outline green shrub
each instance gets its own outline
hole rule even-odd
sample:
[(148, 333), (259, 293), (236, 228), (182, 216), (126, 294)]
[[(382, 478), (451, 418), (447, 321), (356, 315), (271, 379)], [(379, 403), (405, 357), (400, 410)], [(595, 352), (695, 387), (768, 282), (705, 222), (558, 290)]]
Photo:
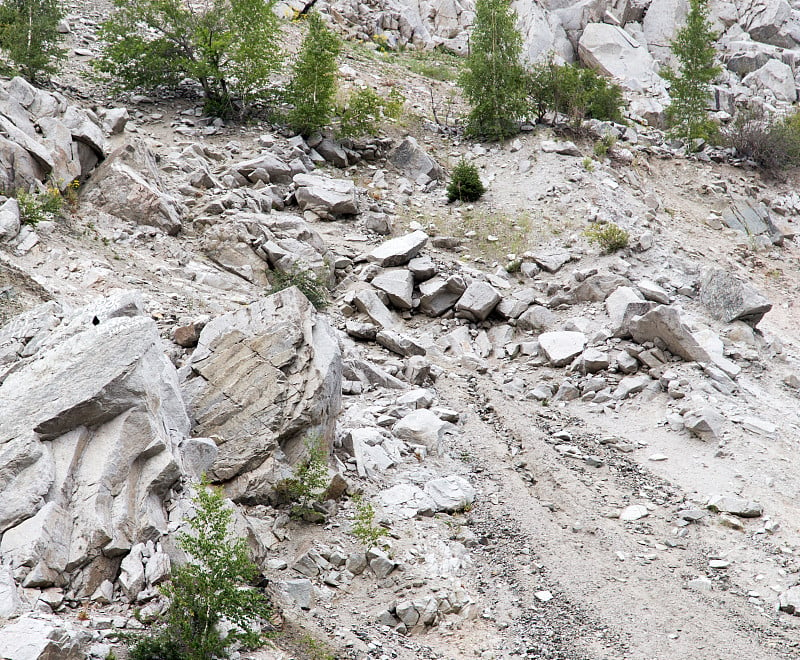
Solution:
[(29, 193), (23, 190), (17, 191), (16, 198), (19, 206), (21, 223), (35, 227), (39, 222), (51, 219), (62, 211), (65, 201), (58, 188), (53, 186), (48, 186), (43, 192)]
[[(230, 529), (233, 513), (227, 506), (220, 489), (212, 488), (204, 481), (198, 488), (194, 501), (196, 509), (195, 516), (187, 522), (192, 532), (178, 534), (178, 546), (188, 555), (187, 563), (174, 569), (171, 581), (161, 588), (169, 603), (166, 611), (149, 635), (136, 641), (130, 650), (134, 660), (208, 660), (228, 657), (231, 647), (240, 645), (246, 648), (256, 647), (264, 639), (257, 629), (261, 621), (269, 617), (271, 610), (268, 600), (260, 591), (249, 586), (258, 576), (258, 569), (250, 559), (245, 539), (230, 537)], [(220, 629), (222, 621), (231, 625), (224, 637)]]
[(797, 110), (782, 119), (769, 115), (761, 106), (744, 108), (738, 111), (733, 121), (723, 132), (723, 143), (734, 149), (738, 157), (749, 159), (765, 170), (774, 171), (800, 165), (800, 114)]
[(520, 118), (525, 114), (525, 71), (521, 64), (522, 38), (516, 27), (516, 17), (508, 0), (477, 0), (473, 27), (469, 44), (469, 52), (459, 82), (471, 109), (466, 121), (466, 133), (469, 137), (502, 140), (518, 132)]
[(616, 143), (616, 137), (610, 134), (606, 134), (599, 140), (594, 143), (593, 150), (594, 155), (599, 158), (603, 158), (608, 155), (609, 151), (613, 148)]
[(368, 549), (376, 546), (381, 539), (388, 534), (388, 529), (374, 523), (375, 513), (373, 506), (360, 496), (354, 496), (353, 499), (356, 505), (351, 532), (362, 545)]
[(284, 480), (278, 485), (277, 492), (296, 504), (292, 509), (293, 516), (302, 517), (306, 514), (314, 511), (311, 507), (314, 501), (318, 501), (328, 484), (328, 448), (324, 438), (316, 434), (305, 437), (306, 456), (299, 462), (295, 466), (292, 477)]
[(486, 191), (480, 179), (476, 166), (462, 159), (455, 167), (452, 174), (451, 179), (447, 187), (448, 201), (452, 203), (457, 200), (470, 202), (477, 201)]
[(66, 51), (58, 46), (64, 37), (58, 31), (57, 27), (64, 15), (62, 4), (57, 0), (1, 0), (0, 5), (0, 72), (13, 75), (20, 74), (31, 82), (38, 82), (43, 75), (55, 73), (58, 68), (58, 61), (64, 58)]
[(605, 224), (594, 224), (585, 230), (584, 234), (590, 242), (599, 245), (603, 253), (610, 254), (627, 247), (630, 239), (629, 233), (614, 223), (609, 223)]
[(559, 113), (566, 116), (574, 123), (578, 123), (584, 119), (589, 118), (620, 123), (624, 121), (622, 114), (623, 100), (621, 88), (591, 69), (572, 64), (557, 64), (552, 58), (533, 65), (527, 77), (527, 90), (529, 107), (539, 120), (544, 120), (548, 113)]
[(405, 100), (399, 90), (392, 88), (386, 99), (381, 98), (372, 88), (361, 88), (350, 94), (344, 107), (340, 108), (340, 127), (338, 133), (341, 137), (358, 138), (377, 134), (381, 120), (385, 118), (396, 119), (400, 117)]
[(307, 16), (308, 30), (298, 57), (293, 68), (292, 77), (287, 90), (287, 100), (294, 106), (288, 116), (288, 122), (291, 127), (306, 137), (329, 124), (334, 114), (334, 99), (337, 83), (337, 68), (336, 61), (341, 47), (337, 35), (327, 28), (323, 20), (316, 11)]
[(104, 44), (101, 56), (95, 63), (96, 70), (110, 78), (113, 85), (119, 89), (152, 88), (163, 86), (175, 89), (185, 77), (194, 80), (202, 87), (206, 113), (226, 117), (246, 111), (254, 102), (269, 97), (269, 77), (279, 64), (278, 21), (271, 1), (257, 0), (209, 0), (189, 5), (182, 0), (112, 0), (115, 10), (108, 21), (102, 25), (100, 34)]
[(329, 292), (327, 287), (323, 284), (312, 270), (295, 265), (290, 271), (286, 272), (276, 270), (271, 272), (272, 286), (268, 294), (270, 295), (294, 286), (299, 289), (317, 310), (324, 309), (329, 303)]

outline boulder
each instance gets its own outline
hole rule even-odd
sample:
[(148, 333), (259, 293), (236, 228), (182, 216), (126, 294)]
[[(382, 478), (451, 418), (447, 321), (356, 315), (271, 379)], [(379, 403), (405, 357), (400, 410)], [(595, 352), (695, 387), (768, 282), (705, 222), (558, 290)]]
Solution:
[(684, 427), (691, 433), (702, 439), (708, 439), (717, 440), (721, 437), (724, 420), (721, 414), (711, 407), (706, 406), (700, 408), (691, 410), (686, 412), (683, 417)]
[(398, 317), (386, 307), (377, 294), (373, 291), (369, 289), (364, 289), (356, 293), (354, 299), (354, 303), (357, 309), (368, 316), (374, 323), (384, 329), (399, 329), (401, 325)]
[(663, 93), (665, 89), (664, 83), (657, 73), (656, 64), (646, 47), (639, 43), (629, 34), (619, 27), (605, 23), (592, 23), (587, 25), (578, 43), (578, 53), (581, 61), (587, 66), (615, 79), (624, 89), (636, 92), (651, 91), (657, 93)]
[(785, 47), (785, 43), (781, 36), (782, 28), (791, 17), (791, 7), (786, 0), (760, 0), (751, 4), (741, 20), (741, 24), (754, 41)]
[(688, 361), (707, 362), (711, 361), (710, 357), (683, 322), (677, 309), (663, 305), (659, 305), (641, 316), (635, 316), (630, 320), (629, 329), (634, 341), (641, 343), (658, 339), (674, 354), (679, 356)]
[(763, 515), (763, 508), (759, 503), (743, 499), (739, 497), (724, 495), (717, 495), (709, 499), (706, 505), (708, 509), (715, 512), (728, 513), (745, 518), (755, 518)]
[(614, 291), (621, 287), (630, 285), (630, 282), (625, 278), (619, 275), (602, 273), (590, 276), (578, 284), (570, 293), (570, 298), (576, 302), (603, 302)]
[(180, 232), (183, 210), (179, 203), (165, 191), (153, 153), (139, 139), (116, 149), (94, 173), (82, 192), (82, 198), (109, 214), (136, 224), (154, 226), (171, 235)]
[(653, 0), (647, 9), (642, 22), (642, 29), (649, 51), (658, 62), (663, 65), (671, 63), (672, 55), (670, 45), (674, 38), (678, 29), (684, 25), (689, 8), (688, 0)]
[(576, 357), (582, 353), (586, 344), (586, 337), (582, 332), (566, 331), (557, 331), (555, 332), (546, 332), (538, 336), (539, 345), (544, 352), (551, 365), (555, 367), (563, 366), (568, 364)]
[(87, 656), (83, 650), (91, 638), (91, 632), (73, 627), (54, 616), (47, 616), (40, 614), (29, 614), (0, 629), (0, 657), (12, 660), (81, 660)]
[(16, 616), (22, 612), (23, 605), (18, 592), (16, 583), (10, 566), (6, 565), (0, 565), (0, 620), (5, 619), (9, 619)]
[(743, 80), (743, 84), (761, 92), (768, 91), (779, 101), (794, 103), (797, 99), (797, 89), (793, 72), (790, 66), (777, 59), (770, 59), (764, 66), (746, 75)]
[(486, 282), (479, 281), (475, 281), (468, 286), (455, 306), (456, 316), (470, 320), (474, 322), (480, 322), (485, 320), (501, 300), (501, 296), (494, 287)]
[(295, 197), (302, 211), (311, 211), (324, 219), (332, 219), (338, 216), (355, 214), (359, 211), (357, 202), (355, 185), (351, 180), (330, 178), (319, 175), (305, 174), (300, 173), (294, 176), (293, 180), (296, 186)]
[(517, 326), (522, 330), (538, 333), (544, 332), (553, 328), (557, 321), (555, 314), (545, 307), (541, 305), (531, 305), (526, 311), (521, 314), (517, 320)]
[(392, 431), (396, 437), (408, 442), (425, 446), (430, 451), (437, 454), (442, 453), (445, 438), (448, 433), (454, 433), (456, 429), (451, 423), (442, 420), (433, 412), (424, 408), (410, 412), (393, 425)]
[(19, 233), (21, 226), (19, 205), (15, 198), (10, 198), (0, 205), (0, 243), (13, 241)]
[(317, 315), (313, 307), (297, 288), (291, 287), (255, 302), (247, 307), (213, 319), (204, 328), (191, 358), (182, 388), (192, 418), (194, 435), (216, 438), (219, 453), (208, 474), (214, 479), (227, 482), (228, 496), (237, 501), (262, 502), (271, 497), (275, 481), (281, 478), (270, 459), (279, 447), (293, 461), (304, 452), (304, 437), (312, 430), (330, 442), (341, 401), (342, 362), (338, 341), (324, 317)]
[(430, 496), (434, 503), (437, 511), (451, 512), (463, 510), (464, 508), (473, 504), (476, 493), (475, 488), (463, 477), (455, 475), (429, 480), (424, 487), (425, 493)]
[(381, 504), (388, 513), (400, 519), (408, 519), (420, 515), (433, 515), (436, 510), (436, 504), (430, 496), (420, 488), (411, 484), (401, 483), (379, 493), (379, 500)]
[(412, 298), (414, 283), (414, 276), (408, 269), (393, 269), (385, 271), (372, 279), (371, 284), (378, 289), (386, 293), (390, 302), (395, 308), (407, 310), (412, 308)]
[(419, 308), (421, 312), (429, 316), (435, 317), (443, 314), (453, 307), (463, 294), (466, 289), (466, 284), (460, 276), (455, 275), (447, 278), (437, 276), (420, 284), (419, 289), (421, 295)]
[(775, 244), (783, 244), (784, 235), (773, 219), (773, 215), (765, 204), (744, 198), (733, 202), (723, 214), (722, 220), (725, 225), (750, 237), (765, 237)]
[(428, 241), (428, 235), (419, 229), (409, 234), (388, 240), (370, 252), (367, 256), (368, 260), (384, 268), (405, 265), (418, 254)]
[(757, 325), (766, 313), (771, 310), (772, 304), (753, 286), (737, 277), (729, 271), (717, 268), (712, 268), (705, 273), (701, 282), (699, 293), (699, 301), (706, 306), (714, 317), (727, 323), (742, 321), (753, 327)]
[(426, 350), (414, 340), (407, 336), (390, 330), (380, 330), (376, 336), (376, 342), (385, 348), (403, 357), (410, 357), (416, 355), (421, 356), (426, 354)]
[(389, 152), (388, 159), (397, 169), (412, 181), (426, 183), (431, 180), (440, 180), (444, 178), (444, 172), (434, 159), (429, 156), (413, 137), (407, 135), (402, 142)]
[(269, 182), (274, 183), (289, 183), (292, 179), (292, 172), (290, 167), (280, 159), (271, 153), (265, 153), (253, 158), (239, 163), (234, 166), (235, 171), (249, 179), (253, 173), (259, 170), (268, 174)]
[(103, 551), (111, 556), (124, 552), (139, 539), (167, 531), (167, 521), (163, 503), (170, 488), (180, 478), (177, 444), (189, 434), (189, 421), (184, 410), (175, 368), (164, 354), (158, 328), (150, 318), (138, 315), (134, 297), (122, 295), (104, 305), (91, 305), (77, 311), (45, 336), (40, 336), (34, 358), (23, 363), (0, 384), (0, 465), (0, 495), (5, 503), (0, 514), (0, 530), (7, 530), (2, 541), (22, 575), (31, 574), (29, 581), (41, 586), (64, 581), (64, 575), (84, 565)]

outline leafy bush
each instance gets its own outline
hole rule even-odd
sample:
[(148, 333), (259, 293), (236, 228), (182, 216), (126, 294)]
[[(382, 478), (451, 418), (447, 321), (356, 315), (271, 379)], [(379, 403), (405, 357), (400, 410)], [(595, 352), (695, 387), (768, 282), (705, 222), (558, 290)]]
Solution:
[[(139, 639), (131, 648), (131, 657), (135, 660), (206, 660), (229, 657), (229, 650), (234, 644), (255, 648), (262, 640), (262, 634), (256, 630), (261, 620), (270, 617), (270, 607), (266, 597), (259, 591), (249, 586), (258, 576), (258, 569), (249, 556), (244, 538), (231, 538), (229, 531), (233, 513), (227, 506), (220, 490), (212, 488), (204, 481), (198, 488), (194, 501), (197, 514), (188, 522), (191, 532), (178, 534), (178, 546), (189, 556), (187, 563), (173, 570), (172, 580), (161, 589), (170, 602), (160, 622), (150, 636)], [(223, 638), (220, 628), (222, 621), (232, 625)]]
[(522, 38), (516, 27), (516, 18), (508, 0), (477, 0), (475, 18), (469, 44), (470, 48), (459, 81), (471, 109), (466, 121), (466, 132), (469, 137), (501, 140), (518, 132), (518, 123), (525, 111), (525, 71), (520, 63), (522, 52)]
[(749, 159), (765, 170), (772, 171), (794, 166), (800, 165), (800, 114), (796, 111), (780, 120), (770, 115), (759, 106), (739, 110), (732, 123), (723, 132), (723, 140), (726, 145), (733, 148), (739, 157)]
[(314, 12), (308, 16), (308, 30), (298, 57), (293, 68), (292, 78), (287, 91), (287, 100), (294, 105), (288, 116), (289, 125), (304, 136), (308, 136), (326, 126), (332, 119), (334, 112), (334, 97), (336, 90), (337, 65), (336, 60), (340, 50), (339, 38), (327, 27), (318, 13)]
[(714, 45), (717, 38), (709, 18), (708, 0), (689, 0), (689, 10), (685, 26), (678, 31), (676, 37), (671, 44), (671, 49), (679, 63), (678, 71), (667, 69), (662, 72), (663, 77), (670, 82), (670, 96), (672, 100), (666, 111), (667, 123), (673, 136), (687, 140), (699, 139), (713, 140), (717, 133), (717, 124), (709, 118), (706, 110), (713, 80), (719, 75), (721, 68), (715, 64), (716, 50)]
[(59, 0), (1, 0), (0, 5), (0, 55), (0, 72), (8, 74), (20, 74), (31, 82), (37, 82), (43, 75), (55, 73), (58, 69), (57, 61), (63, 59), (65, 52), (59, 45), (64, 36), (58, 32), (57, 26), (64, 16), (63, 8)]
[(388, 534), (388, 529), (374, 523), (375, 512), (373, 506), (360, 496), (354, 496), (354, 501), (356, 505), (351, 532), (362, 545), (368, 549), (376, 546), (381, 539)]
[(447, 187), (448, 201), (452, 203), (456, 200), (471, 202), (476, 201), (487, 191), (481, 181), (476, 166), (462, 159), (455, 167), (452, 174), (451, 179)]
[(312, 270), (295, 265), (290, 271), (286, 272), (276, 270), (271, 273), (272, 286), (269, 292), (270, 295), (294, 286), (299, 289), (317, 310), (325, 309), (329, 301), (329, 291)]
[(302, 517), (307, 513), (313, 511), (310, 506), (319, 499), (328, 484), (328, 448), (324, 438), (315, 434), (305, 437), (306, 457), (296, 464), (292, 477), (284, 480), (278, 486), (278, 491), (297, 505), (292, 510), (293, 516)]
[(624, 121), (622, 114), (623, 100), (621, 88), (591, 69), (572, 64), (557, 64), (552, 58), (533, 65), (527, 77), (527, 89), (529, 106), (539, 119), (543, 120), (548, 113), (561, 113), (575, 123), (587, 118), (618, 122)]
[(261, 0), (214, 0), (188, 5), (182, 0), (112, 0), (116, 10), (102, 26), (100, 33), (105, 43), (101, 57), (94, 63), (97, 70), (111, 78), (113, 84), (122, 89), (166, 87), (175, 88), (185, 78), (193, 79), (203, 88), (206, 113), (226, 117), (246, 110), (254, 101), (267, 98), (269, 77), (279, 63), (278, 24), (272, 3)]
[(614, 146), (616, 143), (616, 137), (610, 134), (606, 134), (599, 140), (594, 143), (593, 150), (594, 155), (599, 158), (604, 158)]
[(381, 98), (373, 89), (367, 87), (358, 89), (350, 95), (344, 107), (340, 108), (340, 124), (339, 135), (343, 137), (350, 137), (355, 138), (374, 135), (378, 132), (379, 123), (384, 118), (397, 119), (402, 112), (404, 101), (402, 94), (396, 88), (392, 88), (386, 99)]
[(63, 209), (64, 203), (64, 198), (56, 186), (48, 186), (43, 192), (29, 193), (23, 190), (17, 191), (16, 198), (19, 206), (21, 223), (35, 227), (39, 222), (51, 219)]
[(630, 239), (629, 233), (614, 223), (609, 223), (605, 224), (594, 224), (585, 230), (584, 234), (591, 243), (598, 244), (604, 254), (610, 254), (627, 247)]

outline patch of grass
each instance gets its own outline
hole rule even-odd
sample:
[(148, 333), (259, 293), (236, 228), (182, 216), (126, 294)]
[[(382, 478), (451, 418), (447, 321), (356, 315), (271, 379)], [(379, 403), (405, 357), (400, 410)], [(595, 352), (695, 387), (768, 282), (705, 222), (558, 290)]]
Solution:
[(435, 223), (439, 234), (467, 238), (466, 247), (472, 257), (502, 261), (513, 261), (508, 255), (518, 255), (530, 248), (529, 235), (532, 228), (532, 218), (526, 211), (512, 217), (501, 213), (482, 212), (476, 209), (463, 212), (460, 216), (449, 215), (440, 217)]
[(616, 143), (616, 137), (610, 134), (606, 134), (599, 140), (594, 143), (593, 149), (594, 155), (598, 158), (605, 158)]
[(303, 657), (309, 660), (336, 660), (337, 656), (333, 648), (325, 642), (316, 638), (311, 635), (306, 633), (297, 639), (296, 644), (302, 649)]
[(595, 168), (593, 159), (587, 156), (583, 158), (582, 163), (583, 168), (588, 172), (593, 172)]

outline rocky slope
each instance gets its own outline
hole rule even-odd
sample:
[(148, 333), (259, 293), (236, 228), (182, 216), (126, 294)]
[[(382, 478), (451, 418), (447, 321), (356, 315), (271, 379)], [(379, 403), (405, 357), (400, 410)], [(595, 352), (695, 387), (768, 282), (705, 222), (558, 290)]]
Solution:
[[(157, 588), (181, 556), (174, 539), (190, 513), (192, 484), (205, 472), (226, 490), (278, 611), (274, 644), (241, 658), (311, 658), (323, 645), (338, 657), (375, 658), (788, 658), (796, 656), (799, 601), (796, 431), (800, 360), (792, 293), (797, 290), (796, 173), (771, 181), (717, 150), (690, 157), (648, 125), (591, 124), (589, 134), (618, 136), (608, 157), (592, 159), (592, 139), (570, 142), (541, 127), (503, 145), (472, 144), (428, 130), (417, 120), (360, 144), (282, 136), (269, 125), (229, 126), (202, 118), (193, 101), (142, 99), (90, 108), (66, 85), (52, 94), (15, 79), (0, 84), (0, 153), (5, 177), (83, 181), (76, 206), (57, 221), (21, 226), (16, 203), (4, 200), (0, 217), (0, 656), (12, 658), (103, 658), (122, 651), (118, 638), (160, 607)], [(310, 435), (322, 437), (330, 451), (328, 495), (311, 522), (292, 519), (277, 487), (303, 458)], [(424, 99), (429, 81), (406, 70), (405, 63), (352, 50), (342, 67), (346, 78), (401, 85), (408, 99)], [(478, 164), (490, 191), (475, 205), (448, 206), (440, 181), (462, 156)], [(267, 296), (270, 280), (308, 268), (333, 291), (329, 307), (318, 312), (295, 287)], [(389, 533), (389, 549), (363, 547), (351, 532), (360, 491)], [(631, 233), (629, 249), (604, 256), (581, 233), (591, 224), (610, 221)], [(77, 67), (92, 49), (91, 6), (71, 19)], [(102, 92), (66, 75), (84, 95)], [(448, 83), (432, 84), (435, 102), (448, 92)]]

